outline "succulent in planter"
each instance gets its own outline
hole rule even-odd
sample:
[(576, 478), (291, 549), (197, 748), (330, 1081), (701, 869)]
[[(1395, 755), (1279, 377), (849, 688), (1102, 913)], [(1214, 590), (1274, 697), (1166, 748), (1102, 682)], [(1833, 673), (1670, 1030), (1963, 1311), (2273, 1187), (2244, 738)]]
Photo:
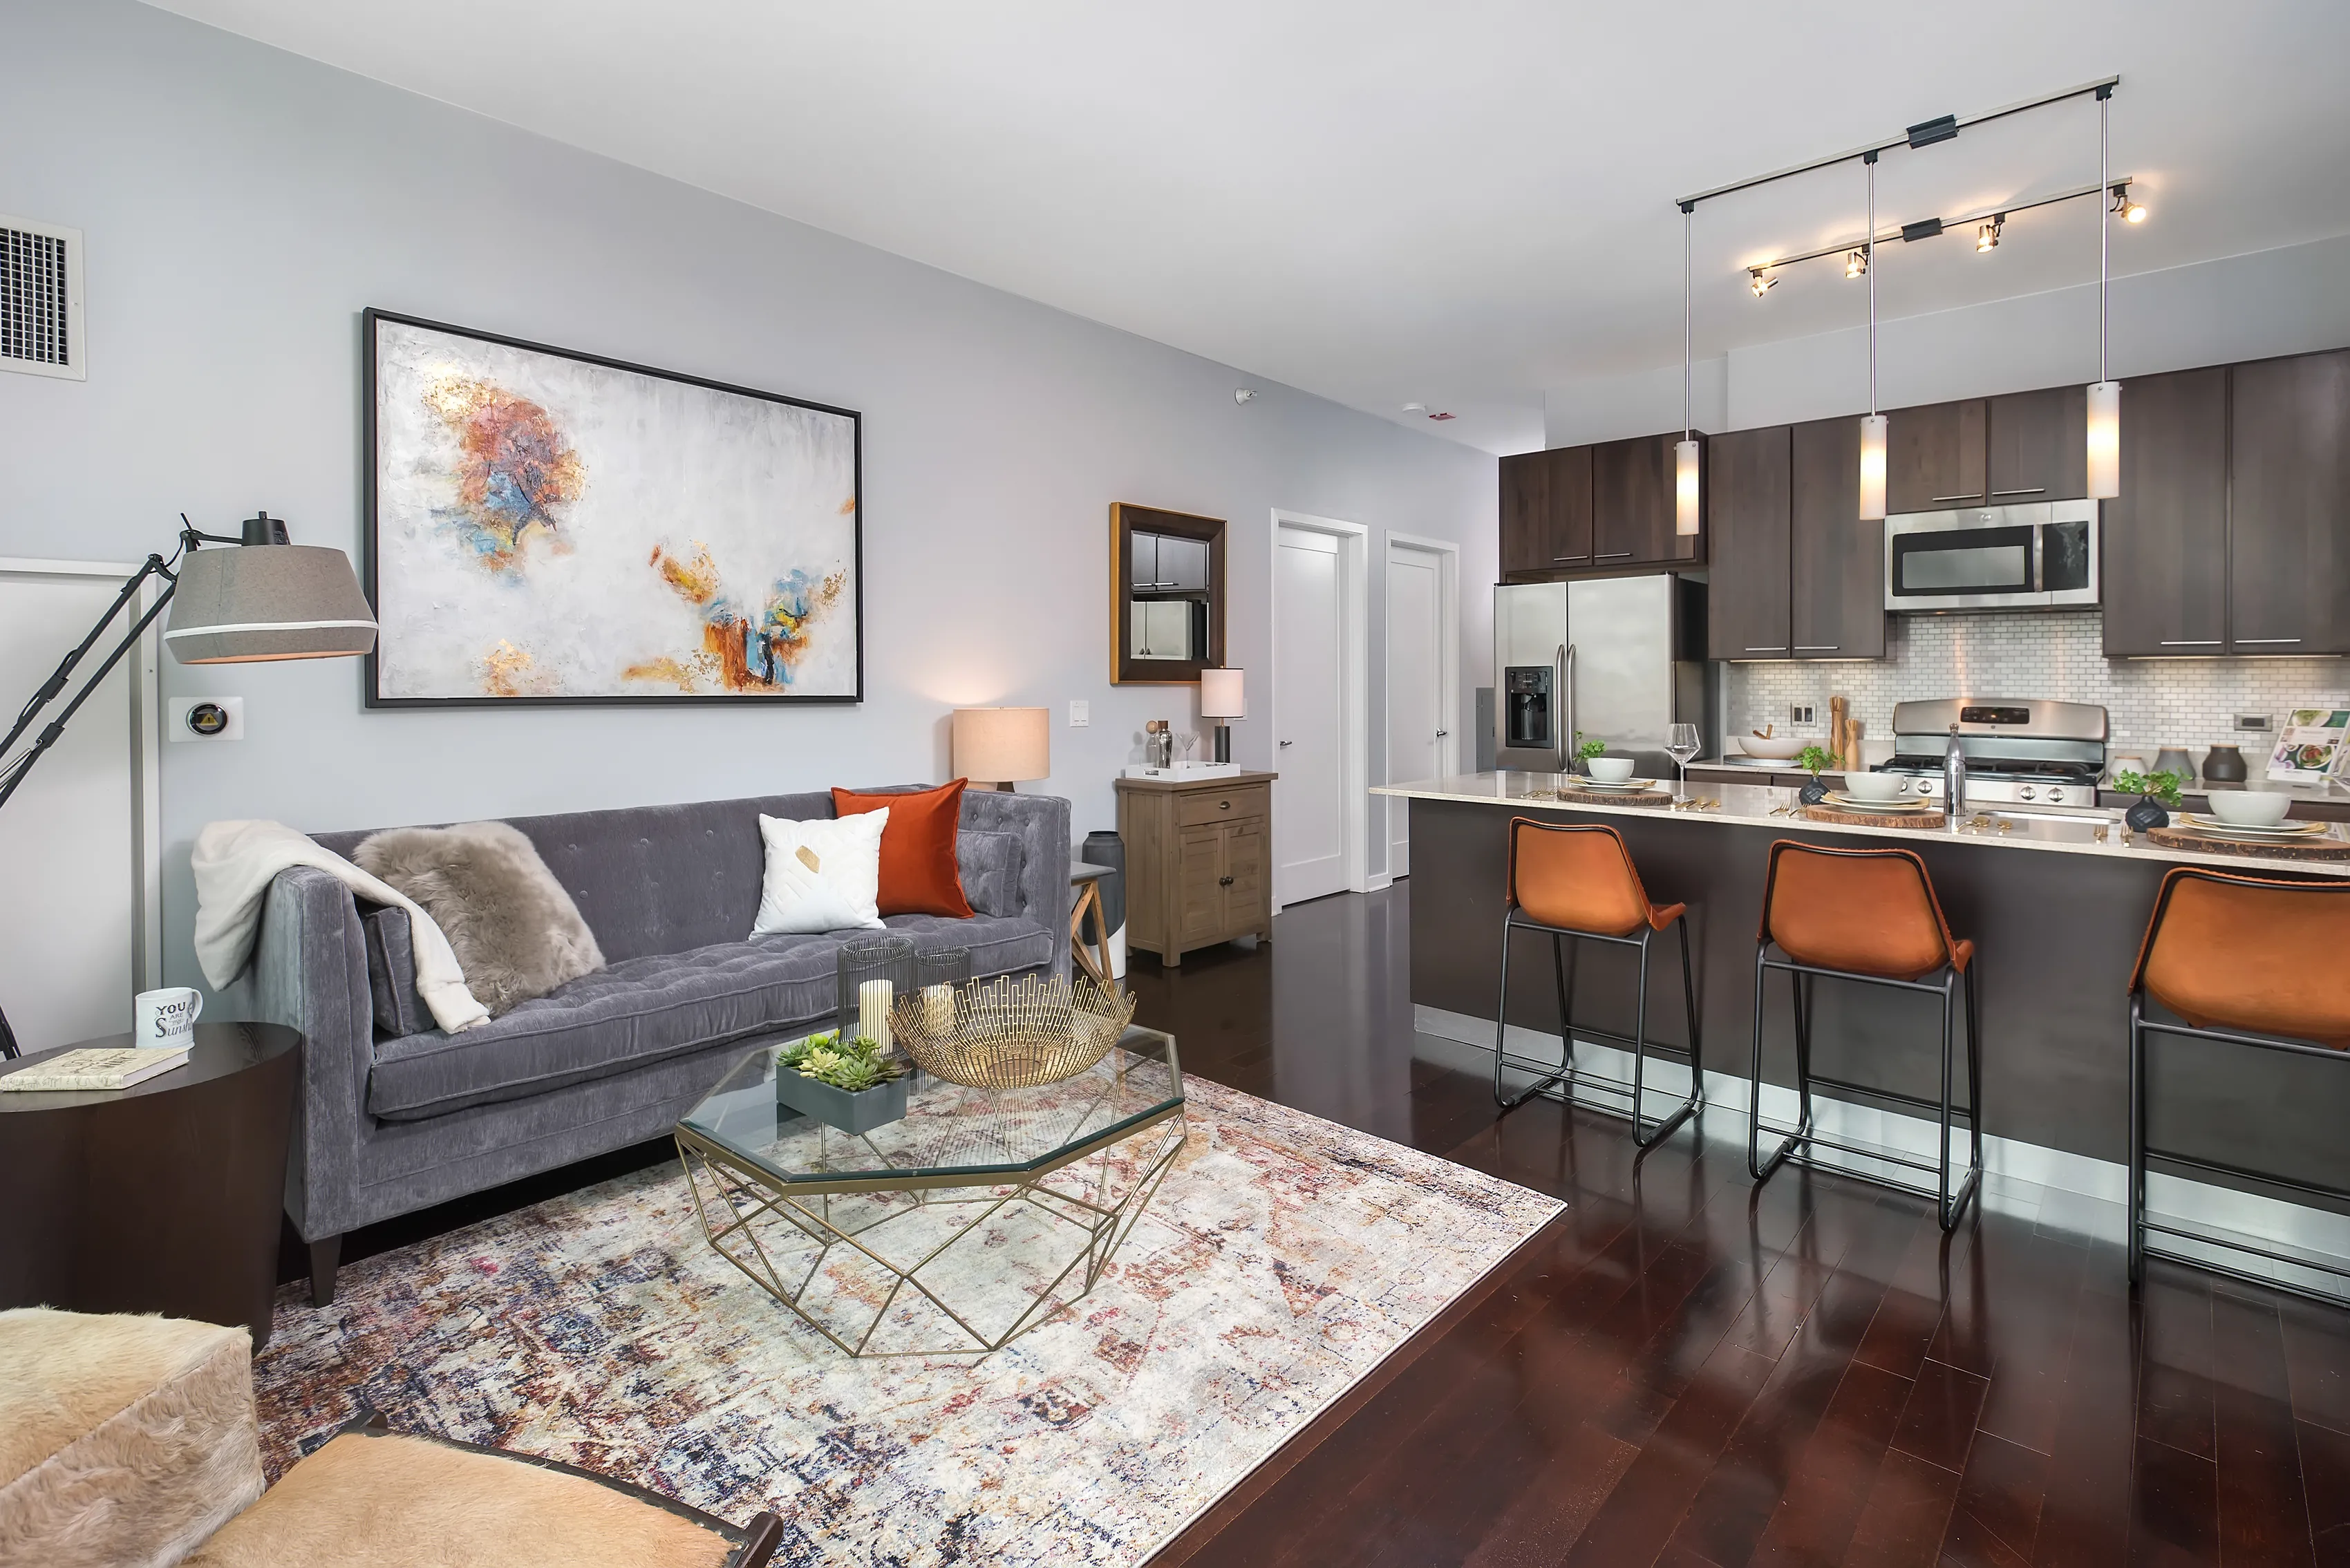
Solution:
[(2136, 770), (2125, 770), (2116, 774), (2112, 783), (2118, 791), (2140, 794), (2141, 799), (2125, 813), (2125, 819), (2133, 830), (2140, 832), (2168, 826), (2169, 819), (2168, 808), (2177, 808), (2180, 804), (2181, 775), (2170, 770), (2159, 770), (2143, 774)]
[(1815, 744), (1805, 746), (1796, 758), (1797, 764), (1810, 775), (1808, 782), (1799, 788), (1798, 798), (1806, 805), (1817, 805), (1824, 801), (1828, 792), (1818, 777), (1822, 772), (1830, 766), (1831, 759), (1827, 752), (1821, 746)]
[(859, 1134), (902, 1117), (907, 1112), (907, 1063), (883, 1051), (877, 1041), (862, 1034), (844, 1041), (840, 1032), (809, 1036), (777, 1049), (776, 1091), (778, 1102), (847, 1133)]

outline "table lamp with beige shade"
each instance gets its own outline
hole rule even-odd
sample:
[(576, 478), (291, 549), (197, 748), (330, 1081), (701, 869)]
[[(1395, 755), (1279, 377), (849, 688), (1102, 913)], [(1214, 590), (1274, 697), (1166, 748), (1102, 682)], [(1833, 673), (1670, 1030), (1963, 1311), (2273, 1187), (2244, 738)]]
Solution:
[(1048, 710), (1041, 707), (959, 708), (953, 711), (951, 733), (952, 768), (956, 774), (975, 783), (994, 784), (1000, 791), (1012, 791), (1015, 782), (1041, 780), (1050, 776)]
[(1213, 729), (1213, 762), (1219, 764), (1232, 763), (1230, 728), (1223, 721), (1245, 717), (1243, 670), (1217, 668), (1201, 670), (1199, 686), (1201, 717), (1218, 721)]

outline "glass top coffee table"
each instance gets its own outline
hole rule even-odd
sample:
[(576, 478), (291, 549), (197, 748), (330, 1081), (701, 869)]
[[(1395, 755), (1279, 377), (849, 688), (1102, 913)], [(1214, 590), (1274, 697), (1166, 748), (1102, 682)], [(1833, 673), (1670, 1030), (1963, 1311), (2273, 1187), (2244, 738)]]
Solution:
[(777, 1103), (775, 1044), (751, 1052), (677, 1126), (675, 1137), (705, 1233), (713, 1248), (850, 1355), (983, 1355), (1000, 1348), (1094, 1287), (1180, 1149), (1187, 1135), (1182, 1079), (1173, 1036), (1132, 1025), (1103, 1061), (1069, 1080), (1034, 1087), (987, 1092), (918, 1075), (903, 1117), (860, 1134), (847, 1133)]

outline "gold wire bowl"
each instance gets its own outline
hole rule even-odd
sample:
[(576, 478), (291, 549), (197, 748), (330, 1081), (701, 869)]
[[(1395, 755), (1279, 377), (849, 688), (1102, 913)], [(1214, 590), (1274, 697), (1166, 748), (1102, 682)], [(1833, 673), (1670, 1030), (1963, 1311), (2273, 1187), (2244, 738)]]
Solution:
[(903, 998), (892, 1009), (891, 1026), (895, 1040), (921, 1069), (950, 1083), (988, 1090), (1030, 1087), (1071, 1078), (1098, 1064), (1117, 1043), (1136, 1010), (1133, 995), (1103, 988), (1088, 977), (1074, 985), (1067, 978), (1027, 975), (1015, 981), (1009, 977), (955, 987), (951, 998), (929, 992)]

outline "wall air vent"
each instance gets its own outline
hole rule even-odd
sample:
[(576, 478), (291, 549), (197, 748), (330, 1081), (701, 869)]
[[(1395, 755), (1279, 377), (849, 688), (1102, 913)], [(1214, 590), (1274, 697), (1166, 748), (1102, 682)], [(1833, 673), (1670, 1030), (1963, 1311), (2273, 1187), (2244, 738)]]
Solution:
[(0, 370), (86, 380), (86, 350), (83, 322), (83, 238), (78, 230), (0, 215)]

